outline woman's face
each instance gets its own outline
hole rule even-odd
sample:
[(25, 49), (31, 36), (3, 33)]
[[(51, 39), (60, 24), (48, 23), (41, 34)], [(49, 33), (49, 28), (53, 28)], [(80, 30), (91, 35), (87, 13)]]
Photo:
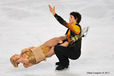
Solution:
[(76, 20), (73, 15), (70, 15), (69, 22), (71, 24), (72, 24), (76, 23)]

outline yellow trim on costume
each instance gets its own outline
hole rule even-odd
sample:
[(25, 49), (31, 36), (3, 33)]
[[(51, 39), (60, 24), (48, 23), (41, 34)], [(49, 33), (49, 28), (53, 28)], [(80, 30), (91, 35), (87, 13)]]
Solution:
[[(77, 25), (75, 24), (77, 23), (73, 24), (70, 26), (69, 26), (72, 30), (74, 32), (77, 34), (79, 34), (81, 31), (79, 26)], [(67, 35), (68, 39), (68, 43), (69, 42), (71, 41), (70, 37), (71, 31), (69, 28)], [(72, 38), (72, 40), (75, 40), (75, 38)]]
[(36, 64), (36, 61), (34, 56), (30, 48), (29, 50), (27, 50), (21, 54), (22, 56), (25, 55), (26, 55), (26, 56), (29, 61), (29, 63), (34, 64)]
[(68, 42), (70, 42), (70, 35), (71, 31), (69, 29), (67, 35), (68, 39)]
[(80, 27), (77, 25), (73, 24), (72, 26), (73, 26), (74, 31), (78, 32), (76, 33), (79, 34), (80, 32)]
[(47, 56), (48, 52), (49, 52), (50, 48), (46, 46), (40, 46), (45, 56)]

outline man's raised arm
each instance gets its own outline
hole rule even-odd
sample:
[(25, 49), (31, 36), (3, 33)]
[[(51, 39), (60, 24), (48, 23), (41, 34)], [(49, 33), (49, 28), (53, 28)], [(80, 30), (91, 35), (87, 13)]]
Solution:
[(51, 5), (49, 5), (49, 7), (50, 11), (60, 24), (61, 24), (68, 28), (67, 26), (67, 22), (61, 17), (55, 13), (55, 7), (54, 5), (52, 9)]

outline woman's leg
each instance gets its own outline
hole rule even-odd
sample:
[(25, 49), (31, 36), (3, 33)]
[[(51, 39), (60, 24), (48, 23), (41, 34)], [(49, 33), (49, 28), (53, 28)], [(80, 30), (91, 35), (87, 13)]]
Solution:
[(68, 41), (63, 42), (65, 43), (60, 44), (61, 46), (66, 47), (67, 47), (69, 43), (68, 42)]
[[(55, 54), (54, 51), (54, 47), (52, 47), (48, 53), (47, 57), (50, 57)], [(68, 42), (66, 41), (63, 43), (59, 45), (66, 47), (68, 46)]]
[(52, 47), (48, 53), (47, 57), (50, 57), (55, 54), (54, 51), (54, 47)]

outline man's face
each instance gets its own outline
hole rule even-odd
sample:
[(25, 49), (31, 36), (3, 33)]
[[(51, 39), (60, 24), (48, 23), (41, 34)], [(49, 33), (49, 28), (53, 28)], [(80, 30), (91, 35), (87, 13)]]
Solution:
[(71, 24), (75, 23), (76, 21), (76, 20), (73, 15), (70, 15), (69, 22)]

